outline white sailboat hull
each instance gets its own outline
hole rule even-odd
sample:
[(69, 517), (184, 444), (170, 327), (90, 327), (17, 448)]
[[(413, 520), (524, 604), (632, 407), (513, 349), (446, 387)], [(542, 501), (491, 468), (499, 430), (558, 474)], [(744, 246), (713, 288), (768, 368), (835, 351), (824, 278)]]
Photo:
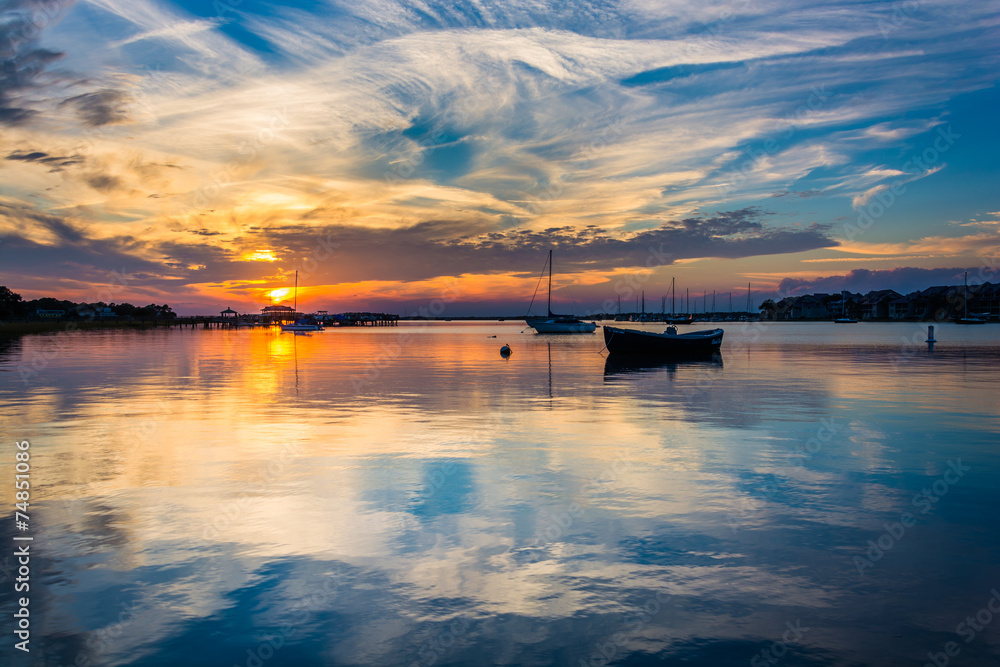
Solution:
[(539, 333), (591, 333), (595, 331), (597, 326), (596, 323), (581, 321), (562, 321), (552, 318), (527, 318), (526, 321), (528, 325)]
[(280, 327), (282, 331), (322, 331), (324, 330), (320, 325), (308, 324), (282, 324)]

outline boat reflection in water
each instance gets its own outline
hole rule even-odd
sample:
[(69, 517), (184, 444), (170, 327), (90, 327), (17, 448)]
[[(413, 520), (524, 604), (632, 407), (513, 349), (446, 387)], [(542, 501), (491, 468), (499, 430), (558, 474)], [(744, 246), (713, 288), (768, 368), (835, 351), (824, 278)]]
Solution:
[(604, 376), (624, 375), (648, 373), (663, 370), (671, 376), (677, 372), (678, 368), (710, 370), (721, 370), (723, 366), (723, 360), (720, 352), (710, 352), (694, 355), (688, 354), (683, 356), (669, 357), (660, 356), (651, 358), (646, 358), (633, 355), (609, 355), (606, 359), (604, 369)]

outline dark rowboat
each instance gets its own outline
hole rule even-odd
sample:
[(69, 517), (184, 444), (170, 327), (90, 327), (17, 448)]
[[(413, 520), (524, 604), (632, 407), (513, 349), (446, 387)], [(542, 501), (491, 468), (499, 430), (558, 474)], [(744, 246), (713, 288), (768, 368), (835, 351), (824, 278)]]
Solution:
[(674, 356), (678, 357), (711, 355), (720, 349), (724, 332), (722, 328), (677, 334), (675, 327), (668, 327), (664, 333), (653, 332), (604, 326), (603, 330), (607, 349), (612, 355), (641, 355), (667, 357)]

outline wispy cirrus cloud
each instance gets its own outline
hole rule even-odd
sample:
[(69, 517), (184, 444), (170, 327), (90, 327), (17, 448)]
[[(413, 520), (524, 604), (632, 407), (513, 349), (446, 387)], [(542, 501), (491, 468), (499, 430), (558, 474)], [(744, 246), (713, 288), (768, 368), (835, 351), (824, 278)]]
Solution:
[(933, 256), (952, 256), (965, 254), (984, 255), (997, 251), (1000, 247), (1000, 232), (983, 232), (958, 236), (934, 236), (898, 242), (882, 242), (844, 241), (835, 249), (840, 252), (864, 255), (900, 255), (927, 254)]
[[(19, 45), (23, 66), (0, 90), (10, 127), (6, 193), (83, 224), (97, 239), (142, 239), (131, 247), (146, 261), (166, 261), (172, 280), (222, 283), (228, 270), (247, 276), (238, 258), (249, 242), (291, 259), (309, 236), (328, 229), (358, 245), (382, 244), (390, 261), (348, 262), (329, 281), (354, 282), (376, 278), (374, 268), (405, 281), (459, 274), (501, 250), (527, 267), (542, 242), (558, 243), (568, 270), (621, 269), (642, 261), (636, 239), (674, 245), (676, 258), (792, 256), (830, 246), (827, 225), (899, 182), (948, 171), (944, 162), (915, 174), (901, 165), (928, 133), (948, 122), (950, 100), (990, 86), (995, 79), (997, 9), (981, 3), (923, 3), (921, 17), (894, 23), (893, 7), (849, 2), (807, 6), (783, 0), (706, 5), (638, 0), (543, 5), (529, 0), (458, 2), (399, 0), (190, 8), (149, 0), (94, 0), (74, 6), (32, 42)], [(764, 200), (780, 209), (761, 229), (713, 236), (713, 211), (746, 211)], [(903, 250), (909, 236), (899, 231), (898, 257), (942, 253), (948, 248)], [(450, 233), (451, 245), (420, 235)], [(258, 279), (276, 275), (252, 265)]]
[(3, 67), (0, 71), (0, 125), (17, 126), (26, 124), (39, 113), (35, 98), (46, 86), (55, 82), (50, 68), (64, 56), (63, 52), (42, 47), (38, 40), (39, 31), (57, 20), (72, 1), (7, 0), (0, 8), (0, 56), (3, 60)]

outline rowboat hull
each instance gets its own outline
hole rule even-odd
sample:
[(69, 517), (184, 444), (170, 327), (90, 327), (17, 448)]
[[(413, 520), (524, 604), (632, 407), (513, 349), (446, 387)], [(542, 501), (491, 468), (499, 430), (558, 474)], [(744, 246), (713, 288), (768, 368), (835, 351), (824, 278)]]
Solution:
[(683, 334), (669, 333), (660, 333), (604, 326), (603, 328), (606, 346), (610, 354), (618, 355), (636, 355), (668, 357), (711, 356), (719, 351), (725, 332), (721, 329), (716, 329), (692, 332)]

